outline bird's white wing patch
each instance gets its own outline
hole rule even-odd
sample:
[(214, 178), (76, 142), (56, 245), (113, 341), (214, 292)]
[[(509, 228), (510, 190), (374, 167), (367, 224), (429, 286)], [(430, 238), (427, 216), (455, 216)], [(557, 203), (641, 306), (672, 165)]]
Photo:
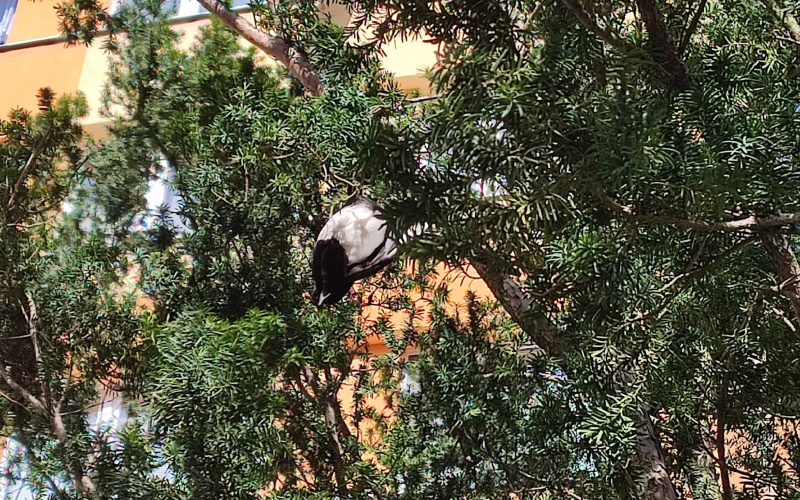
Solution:
[(386, 238), (386, 222), (375, 217), (380, 214), (365, 204), (354, 204), (344, 208), (332, 216), (330, 220), (326, 223), (317, 240), (336, 239), (343, 248), (350, 263), (360, 262), (368, 257), (379, 247), (383, 245)]

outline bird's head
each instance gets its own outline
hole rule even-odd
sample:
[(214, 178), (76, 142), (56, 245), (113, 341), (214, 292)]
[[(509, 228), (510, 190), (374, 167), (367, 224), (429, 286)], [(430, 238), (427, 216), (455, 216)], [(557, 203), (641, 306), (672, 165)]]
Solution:
[(313, 295), (314, 303), (318, 306), (335, 304), (345, 296), (350, 287), (351, 286), (343, 287), (338, 287), (335, 289), (330, 288), (327, 286), (317, 286)]

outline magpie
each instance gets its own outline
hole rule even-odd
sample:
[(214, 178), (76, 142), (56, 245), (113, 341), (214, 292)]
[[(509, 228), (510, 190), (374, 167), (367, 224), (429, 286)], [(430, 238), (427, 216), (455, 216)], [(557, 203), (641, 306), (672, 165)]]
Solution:
[(346, 204), (328, 220), (320, 232), (313, 251), (312, 262), (312, 272), (315, 283), (314, 300), (318, 306), (334, 304), (347, 294), (355, 281), (374, 275), (390, 263), (397, 251), (396, 243), (388, 234), (386, 222), (381, 213), (377, 204), (365, 197), (358, 195), (350, 198)]

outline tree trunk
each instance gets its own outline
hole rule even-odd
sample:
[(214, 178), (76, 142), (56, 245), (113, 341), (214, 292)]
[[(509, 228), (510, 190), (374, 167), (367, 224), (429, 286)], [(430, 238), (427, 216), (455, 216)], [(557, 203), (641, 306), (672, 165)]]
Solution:
[[(75, 456), (71, 461), (73, 481), (75, 489), (83, 495), (90, 496), (95, 493), (96, 489), (95, 485), (85, 473), (83, 464), (79, 457)], [(58, 442), (66, 448), (68, 440), (68, 434), (60, 413), (58, 409), (55, 408), (51, 419), (55, 436)]]
[(706, 450), (701, 448), (696, 448), (689, 451), (689, 460), (686, 466), (688, 473), (688, 478), (692, 493), (692, 497), (696, 500), (723, 500), (715, 472), (715, 468), (713, 460), (709, 456)]
[(646, 26), (654, 60), (659, 64), (664, 73), (664, 79), (667, 86), (672, 89), (679, 90), (687, 90), (690, 86), (690, 79), (684, 63), (678, 55), (662, 16), (654, 0), (637, 0), (638, 10)]
[[(554, 356), (561, 354), (563, 346), (563, 333), (551, 322), (545, 318), (534, 318), (531, 314), (531, 301), (512, 278), (494, 272), (484, 263), (473, 261), (471, 263), (482, 279), (511, 317), (527, 333), (532, 336), (542, 350), (549, 355)], [(645, 487), (641, 497), (642, 500), (673, 500), (677, 498), (676, 492), (670, 477), (663, 450), (649, 415), (649, 411), (645, 407), (639, 415), (638, 430), (638, 454), (645, 482)], [(623, 374), (623, 379), (630, 378)], [(620, 387), (621, 392), (626, 387)]]
[(639, 426), (637, 430), (638, 454), (641, 466), (643, 470), (644, 488), (641, 498), (652, 500), (675, 500), (677, 496), (675, 488), (669, 475), (669, 471), (664, 460), (664, 454), (662, 449), (648, 410), (644, 408), (638, 416)]
[(532, 336), (535, 342), (543, 351), (552, 356), (560, 355), (563, 350), (563, 333), (551, 322), (546, 318), (536, 318), (531, 313), (532, 303), (512, 278), (492, 271), (487, 265), (477, 261), (470, 262), (481, 278), (512, 319), (527, 333)]
[(777, 287), (777, 291), (786, 297), (790, 302), (796, 319), (800, 322), (800, 265), (798, 262), (791, 243), (787, 236), (779, 234), (763, 234), (762, 241), (766, 251), (775, 266), (780, 281)]

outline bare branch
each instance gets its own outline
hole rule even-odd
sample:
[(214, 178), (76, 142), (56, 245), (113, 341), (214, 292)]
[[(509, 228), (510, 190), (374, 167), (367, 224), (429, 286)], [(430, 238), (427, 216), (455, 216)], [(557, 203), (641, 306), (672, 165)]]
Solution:
[(668, 87), (677, 90), (687, 90), (690, 86), (690, 78), (683, 62), (676, 51), (662, 16), (654, 0), (636, 0), (637, 5), (648, 32), (649, 40), (653, 50), (653, 57), (664, 72), (664, 79)]
[(610, 45), (620, 50), (624, 51), (630, 48), (628, 44), (609, 29), (600, 27), (586, 12), (577, 0), (562, 0), (563, 4), (571, 11), (580, 24), (596, 35), (596, 36)]
[(800, 223), (800, 212), (786, 213), (781, 213), (777, 215), (763, 217), (752, 215), (734, 220), (713, 222), (652, 214), (638, 213), (633, 207), (622, 205), (603, 193), (598, 197), (604, 206), (628, 219), (645, 224), (655, 224), (670, 225), (682, 228), (705, 232), (764, 231), (792, 224)]
[(678, 48), (678, 55), (682, 55), (687, 47), (696, 29), (706, 5), (707, 0), (700, 0), (697, 10), (686, 30), (684, 33)]
[(46, 407), (38, 398), (34, 396), (22, 386), (14, 380), (8, 372), (8, 368), (4, 366), (0, 366), (0, 376), (6, 384), (20, 396), (42, 416), (49, 419), (49, 413)]
[(301, 83), (311, 94), (318, 96), (324, 92), (324, 87), (320, 75), (311, 65), (308, 60), (289, 46), (283, 38), (270, 35), (261, 31), (238, 14), (230, 10), (225, 4), (218, 0), (198, 0), (199, 3), (234, 31), (267, 54), (285, 66)]
[(775, 0), (762, 0), (767, 9), (777, 18), (779, 19), (788, 30), (792, 39), (795, 43), (800, 44), (800, 24), (791, 12), (779, 6)]

